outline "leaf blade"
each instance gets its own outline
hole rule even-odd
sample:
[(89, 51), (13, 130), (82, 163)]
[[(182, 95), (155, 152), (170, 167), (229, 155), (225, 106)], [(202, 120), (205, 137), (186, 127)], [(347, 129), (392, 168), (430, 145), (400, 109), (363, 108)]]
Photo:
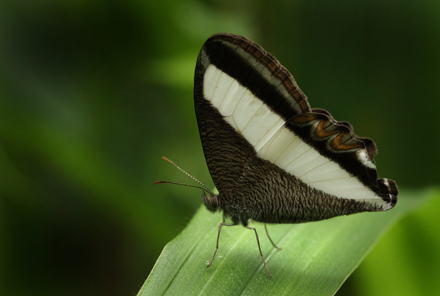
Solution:
[(265, 237), (262, 224), (255, 223), (260, 239), (261, 248), (273, 277), (268, 276), (260, 259), (254, 233), (242, 227), (225, 227), (221, 233), (219, 249), (211, 267), (206, 270), (206, 261), (210, 259), (215, 247), (218, 225), (221, 220), (221, 214), (212, 214), (201, 207), (182, 233), (166, 246), (147, 280), (138, 295), (261, 295), (273, 294), (280, 295), (286, 294), (333, 295), (362, 260), (384, 232), (401, 216), (431, 196), (429, 192), (417, 193), (418, 199), (409, 197), (412, 193), (402, 193), (398, 203), (393, 211), (378, 213), (364, 213), (350, 216), (340, 217), (314, 223), (279, 225), (269, 225), (269, 231), (274, 242), (284, 248), (280, 251), (275, 249)]

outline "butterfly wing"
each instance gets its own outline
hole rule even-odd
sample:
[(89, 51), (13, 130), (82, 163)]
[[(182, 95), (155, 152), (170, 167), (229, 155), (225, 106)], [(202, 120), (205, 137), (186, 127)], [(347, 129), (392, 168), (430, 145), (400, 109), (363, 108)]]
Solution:
[[(195, 74), (194, 96), (196, 113), (202, 144), (210, 173), (219, 192), (220, 201), (237, 209), (239, 215), (259, 221), (274, 222), (299, 222), (307, 220), (294, 213), (309, 207), (303, 216), (312, 215), (311, 220), (319, 220), (329, 217), (310, 213), (333, 207), (336, 201), (339, 205), (337, 211), (330, 211), (330, 216), (365, 211), (392, 209), (397, 200), (397, 188), (393, 180), (378, 179), (374, 159), (376, 148), (372, 140), (355, 136), (349, 123), (335, 121), (327, 111), (319, 109), (311, 109), (305, 96), (299, 88), (293, 77), (275, 58), (253, 42), (243, 37), (227, 34), (218, 34), (209, 38), (203, 46), (198, 58)], [(282, 218), (270, 221), (269, 216), (281, 209), (286, 211)], [(342, 210), (348, 203), (353, 204), (348, 212)]]

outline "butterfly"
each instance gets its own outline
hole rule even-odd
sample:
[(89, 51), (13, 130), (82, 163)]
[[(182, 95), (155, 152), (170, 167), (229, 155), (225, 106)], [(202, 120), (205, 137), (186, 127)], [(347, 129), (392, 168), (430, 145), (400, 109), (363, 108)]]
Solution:
[[(212, 263), (219, 246), (220, 231), (223, 226), (241, 225), (255, 232), (260, 255), (267, 272), (271, 275), (262, 254), (256, 229), (249, 226), (249, 221), (268, 223), (300, 223), (322, 220), (338, 216), (366, 212), (384, 211), (392, 209), (397, 201), (398, 189), (394, 180), (378, 178), (374, 158), (377, 153), (376, 144), (370, 139), (356, 136), (349, 122), (338, 122), (325, 110), (310, 107), (307, 98), (298, 86), (292, 75), (270, 54), (261, 47), (245, 37), (224, 33), (211, 36), (204, 44), (198, 56), (195, 72), (194, 87), (194, 106), (205, 158), (212, 178), (219, 193), (215, 194), (206, 189), (202, 197), (206, 207), (210, 212), (223, 211), (223, 222), (219, 224), (216, 249), (207, 267)], [(232, 223), (225, 223), (225, 218), (231, 219)]]

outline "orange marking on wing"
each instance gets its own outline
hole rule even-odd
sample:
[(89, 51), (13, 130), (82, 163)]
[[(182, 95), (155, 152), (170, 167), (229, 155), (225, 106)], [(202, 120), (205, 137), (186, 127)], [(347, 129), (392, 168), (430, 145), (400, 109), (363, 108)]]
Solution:
[(342, 133), (333, 139), (333, 140), (331, 144), (334, 149), (339, 150), (348, 150), (360, 148), (363, 148), (363, 145), (360, 143), (356, 144), (348, 145), (341, 143), (341, 141), (342, 137), (347, 133)]
[(308, 123), (316, 119), (315, 116), (311, 115), (301, 115), (303, 116), (298, 116), (294, 118), (293, 119), (294, 122), (302, 124)]
[(321, 138), (324, 138), (335, 134), (338, 133), (338, 130), (336, 129), (332, 131), (326, 131), (323, 126), (324, 126), (325, 122), (323, 119), (322, 121), (320, 121), (315, 130), (316, 135)]

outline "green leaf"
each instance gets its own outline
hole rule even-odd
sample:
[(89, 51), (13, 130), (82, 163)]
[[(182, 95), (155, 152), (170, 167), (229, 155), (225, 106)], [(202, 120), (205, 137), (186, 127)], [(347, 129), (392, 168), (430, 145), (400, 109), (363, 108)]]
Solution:
[(339, 217), (324, 221), (302, 224), (268, 225), (269, 232), (274, 242), (284, 250), (275, 249), (265, 235), (263, 224), (253, 223), (259, 234), (261, 247), (269, 269), (272, 274), (272, 278), (267, 274), (259, 254), (254, 232), (242, 227), (222, 227), (219, 249), (210, 268), (205, 268), (215, 249), (218, 226), (222, 219), (221, 213), (211, 214), (202, 206), (183, 232), (165, 247), (150, 275), (137, 295), (293, 295), (333, 295), (352, 272), (360, 263), (382, 234), (402, 215), (420, 204), (428, 198), (433, 191), (416, 193), (404, 192), (399, 195), (399, 200), (395, 208), (388, 212), (355, 214), (351, 216)]
[[(356, 285), (357, 296), (363, 296), (372, 295), (376, 296), (395, 295), (403, 296), (424, 295), (440, 295), (440, 286), (439, 282), (440, 274), (440, 234), (438, 230), (440, 219), (439, 215), (440, 205), (440, 192), (437, 192), (436, 198), (432, 198), (402, 219), (384, 236), (367, 257), (353, 275), (352, 288)], [(383, 278), (389, 284), (384, 284)]]

